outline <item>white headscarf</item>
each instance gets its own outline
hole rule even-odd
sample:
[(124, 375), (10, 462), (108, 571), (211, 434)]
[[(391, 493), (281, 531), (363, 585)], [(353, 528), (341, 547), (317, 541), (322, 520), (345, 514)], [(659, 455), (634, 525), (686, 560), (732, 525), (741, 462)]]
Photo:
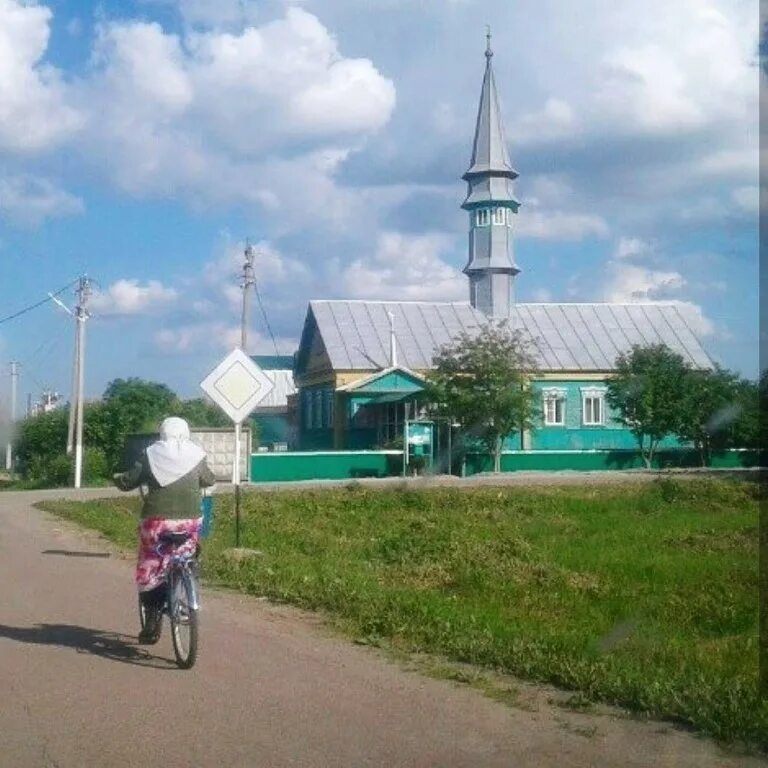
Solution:
[(164, 487), (176, 481), (194, 469), (206, 456), (205, 451), (190, 440), (190, 431), (186, 421), (177, 417), (169, 417), (164, 420), (160, 427), (160, 440), (151, 445), (147, 450), (147, 454), (151, 471), (160, 486)]

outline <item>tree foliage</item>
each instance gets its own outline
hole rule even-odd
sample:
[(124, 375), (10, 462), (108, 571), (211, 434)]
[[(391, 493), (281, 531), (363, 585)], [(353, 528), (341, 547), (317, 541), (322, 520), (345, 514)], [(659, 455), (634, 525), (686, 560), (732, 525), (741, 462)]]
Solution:
[(232, 427), (232, 422), (226, 414), (217, 406), (202, 399), (201, 398), (183, 401), (177, 400), (171, 408), (170, 415), (178, 416), (186, 420), (191, 427)]
[(664, 345), (634, 346), (631, 351), (618, 357), (616, 375), (607, 382), (607, 400), (616, 413), (619, 421), (630, 429), (636, 438), (646, 466), (650, 467), (659, 444), (665, 437), (675, 435), (682, 443), (691, 443), (699, 453), (702, 465), (709, 465), (713, 454), (731, 447), (756, 448), (759, 439), (758, 400), (757, 385), (717, 365), (712, 369), (695, 369)]
[(500, 461), (503, 439), (507, 436), (531, 427), (534, 415), (534, 396), (528, 384), (535, 368), (535, 359), (525, 338), (502, 322), (489, 324), (475, 334), (462, 333), (449, 344), (441, 348), (434, 360), (435, 369), (430, 373), (427, 395), (438, 412), (461, 424), (464, 430), (477, 436), (494, 458), (494, 471), (500, 471)]
[(729, 446), (732, 436), (732, 428), (741, 412), (741, 405), (737, 402), (736, 393), (738, 377), (729, 371), (716, 366), (714, 370), (689, 370), (685, 379), (685, 383), (681, 398), (678, 422), (675, 432), (682, 442), (691, 442), (699, 453), (702, 466), (709, 465), (713, 451), (722, 450)]
[[(213, 427), (228, 426), (232, 424), (218, 408), (200, 399), (182, 401), (166, 385), (137, 378), (115, 379), (107, 386), (102, 400), (84, 405), (84, 448), (83, 481), (90, 483), (107, 478), (119, 467), (127, 436), (132, 433), (156, 432), (162, 419), (174, 415), (185, 418), (192, 427)], [(62, 408), (24, 420), (21, 424), (17, 440), (16, 453), (19, 468), (26, 480), (41, 485), (62, 486), (72, 481), (72, 458), (66, 456), (66, 446), (69, 410)]]
[(620, 354), (616, 362), (616, 373), (607, 383), (606, 399), (617, 415), (617, 419), (629, 429), (635, 437), (646, 466), (650, 468), (658, 445), (665, 437), (675, 433), (680, 423), (680, 408), (685, 385), (690, 369), (682, 357), (663, 345), (633, 346), (630, 352)]

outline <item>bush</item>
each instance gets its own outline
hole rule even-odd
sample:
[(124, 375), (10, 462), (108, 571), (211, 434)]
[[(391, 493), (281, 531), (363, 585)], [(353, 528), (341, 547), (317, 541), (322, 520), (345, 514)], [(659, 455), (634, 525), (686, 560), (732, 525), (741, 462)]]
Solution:
[(24, 478), (32, 485), (38, 487), (63, 487), (70, 484), (72, 476), (72, 459), (62, 452), (57, 454), (49, 454), (33, 455), (24, 469)]
[(86, 447), (84, 456), (82, 481), (87, 485), (97, 484), (110, 479), (111, 475), (110, 469), (105, 452), (101, 449), (96, 447)]

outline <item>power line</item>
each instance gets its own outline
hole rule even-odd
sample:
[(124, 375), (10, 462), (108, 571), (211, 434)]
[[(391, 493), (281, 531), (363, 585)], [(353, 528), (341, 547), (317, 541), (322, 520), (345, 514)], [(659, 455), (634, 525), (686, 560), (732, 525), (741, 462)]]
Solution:
[[(0, 324), (7, 322), (20, 316), (41, 306), (51, 300), (50, 294), (49, 296), (36, 303), (5, 317), (0, 319)], [(56, 296), (62, 293), (77, 283), (79, 281), (75, 280), (66, 285), (55, 292), (54, 291), (51, 295)]]
[(254, 289), (265, 323), (275, 349), (275, 353), (279, 356), (279, 350), (264, 307), (258, 287), (258, 282), (254, 279), (253, 281)]

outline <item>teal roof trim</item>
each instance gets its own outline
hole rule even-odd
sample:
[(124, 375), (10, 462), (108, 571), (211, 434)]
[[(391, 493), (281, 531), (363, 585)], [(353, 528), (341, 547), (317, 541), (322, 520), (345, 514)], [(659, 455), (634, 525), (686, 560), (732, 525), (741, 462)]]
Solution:
[(348, 386), (346, 390), (355, 395), (384, 394), (394, 393), (400, 395), (417, 393), (424, 390), (424, 381), (418, 376), (404, 369), (398, 368), (397, 369), (384, 371), (379, 374), (367, 378), (357, 386), (353, 384)]
[(293, 356), (287, 355), (252, 355), (251, 358), (258, 366), (264, 370), (293, 370)]

